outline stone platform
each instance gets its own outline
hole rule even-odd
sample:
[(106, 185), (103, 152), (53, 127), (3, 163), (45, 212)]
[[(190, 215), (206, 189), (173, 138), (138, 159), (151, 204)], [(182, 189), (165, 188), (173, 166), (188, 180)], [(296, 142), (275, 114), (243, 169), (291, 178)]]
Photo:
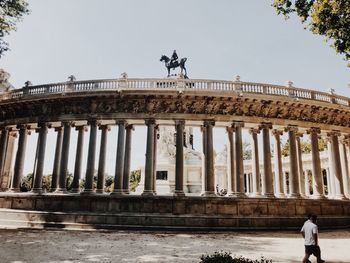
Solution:
[(212, 197), (208, 198), (196, 196), (177, 197), (169, 196), (159, 196), (149, 197), (128, 195), (124, 196), (97, 195), (83, 196), (76, 194), (45, 194), (41, 195), (27, 194), (7, 194), (0, 194), (0, 227), (5, 228), (46, 228), (89, 229), (151, 229), (174, 230), (247, 230), (270, 229), (299, 229), (308, 213), (314, 213), (318, 215), (320, 228), (328, 229), (335, 228), (350, 228), (350, 202), (339, 200), (284, 199)]

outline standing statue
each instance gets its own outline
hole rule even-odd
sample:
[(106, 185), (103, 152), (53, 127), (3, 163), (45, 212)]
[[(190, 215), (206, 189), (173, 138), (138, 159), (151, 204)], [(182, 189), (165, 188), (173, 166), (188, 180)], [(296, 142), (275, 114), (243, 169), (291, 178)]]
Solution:
[(172, 55), (171, 58), (168, 57), (164, 55), (161, 56), (160, 61), (165, 63), (165, 67), (167, 68), (168, 73), (168, 77), (170, 77), (170, 69), (174, 69), (178, 67), (180, 67), (181, 71), (181, 74), (183, 74), (183, 70), (185, 71), (185, 75), (183, 76), (187, 79), (188, 78), (187, 73), (186, 66), (185, 68), (185, 63), (187, 60), (187, 58), (181, 58), (179, 62), (178, 57), (176, 50), (174, 50)]

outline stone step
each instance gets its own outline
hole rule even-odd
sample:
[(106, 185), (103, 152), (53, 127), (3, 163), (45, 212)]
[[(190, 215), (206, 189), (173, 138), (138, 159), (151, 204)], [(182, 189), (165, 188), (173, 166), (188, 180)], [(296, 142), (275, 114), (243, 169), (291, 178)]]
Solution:
[[(250, 217), (238, 217), (214, 215), (181, 215), (167, 214), (145, 213), (120, 213), (60, 212), (32, 211), (26, 210), (4, 209), (0, 209), (0, 228), (9, 228), (13, 229), (24, 228), (30, 228), (39, 229), (52, 228), (72, 230), (117, 229), (160, 230), (208, 230), (218, 231), (226, 230), (252, 230), (275, 229), (299, 229), (305, 219), (298, 217), (270, 217), (266, 216)], [(324, 221), (334, 221), (333, 228), (340, 228), (349, 227), (350, 223), (349, 217), (333, 216), (321, 218)], [(321, 221), (320, 226), (323, 226)]]

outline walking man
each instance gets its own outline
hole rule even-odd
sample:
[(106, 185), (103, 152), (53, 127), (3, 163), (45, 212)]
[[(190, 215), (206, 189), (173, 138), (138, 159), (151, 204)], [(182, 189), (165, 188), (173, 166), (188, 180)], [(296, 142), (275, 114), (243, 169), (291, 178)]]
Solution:
[(315, 215), (308, 215), (308, 219), (304, 224), (301, 230), (301, 233), (305, 241), (305, 255), (302, 262), (305, 263), (312, 263), (309, 259), (310, 255), (314, 255), (317, 259), (317, 263), (324, 263), (325, 261), (321, 259), (321, 253), (320, 248), (318, 245), (318, 228), (316, 224), (317, 220), (317, 216)]

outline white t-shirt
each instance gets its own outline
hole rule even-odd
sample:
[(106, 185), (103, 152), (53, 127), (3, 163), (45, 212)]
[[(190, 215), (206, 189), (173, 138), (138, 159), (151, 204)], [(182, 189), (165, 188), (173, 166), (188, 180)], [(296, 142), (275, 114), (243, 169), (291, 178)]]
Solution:
[(307, 220), (304, 224), (301, 230), (301, 232), (304, 232), (305, 236), (305, 245), (316, 245), (316, 243), (313, 235), (316, 234), (318, 234), (318, 229), (317, 225), (312, 222), (311, 220)]

